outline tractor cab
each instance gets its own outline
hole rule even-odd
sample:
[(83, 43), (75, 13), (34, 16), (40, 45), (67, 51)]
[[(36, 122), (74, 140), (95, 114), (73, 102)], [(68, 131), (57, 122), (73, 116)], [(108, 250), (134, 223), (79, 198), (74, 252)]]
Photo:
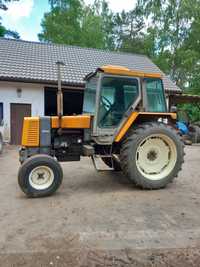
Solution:
[(157, 73), (156, 74), (146, 73), (134, 71), (124, 67), (118, 66), (104, 66), (97, 69), (96, 72), (91, 73), (85, 77), (86, 85), (84, 96), (83, 113), (92, 115), (94, 118), (92, 135), (96, 137), (96, 141), (101, 142), (112, 142), (116, 131), (123, 125), (128, 115), (133, 111), (140, 112), (163, 113), (167, 113), (167, 108), (161, 75)]

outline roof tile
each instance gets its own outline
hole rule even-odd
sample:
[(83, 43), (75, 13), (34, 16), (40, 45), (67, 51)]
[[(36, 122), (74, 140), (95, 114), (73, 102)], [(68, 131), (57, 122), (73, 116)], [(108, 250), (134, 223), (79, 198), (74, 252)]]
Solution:
[(66, 66), (62, 68), (62, 80), (65, 84), (84, 85), (83, 79), (87, 74), (96, 70), (97, 68), (107, 64), (112, 65), (120, 65), (138, 71), (157, 73), (162, 73), (164, 76), (163, 80), (165, 89), (169, 91), (181, 91), (147, 56), (135, 54), (114, 52), (105, 51), (96, 49), (76, 47), (76, 46), (59, 45), (10, 39), (0, 38), (0, 79), (5, 80), (9, 79), (16, 80), (24, 79), (33, 82), (42, 82), (57, 83), (57, 75), (55, 63), (59, 60), (63, 61)]

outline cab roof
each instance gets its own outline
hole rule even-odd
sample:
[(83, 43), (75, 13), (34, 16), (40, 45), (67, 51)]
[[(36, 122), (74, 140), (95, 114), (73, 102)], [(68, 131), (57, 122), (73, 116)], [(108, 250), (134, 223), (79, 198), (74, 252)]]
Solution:
[(133, 70), (130, 69), (126, 67), (115, 65), (104, 65), (106, 66), (98, 67), (96, 71), (89, 74), (85, 77), (85, 80), (87, 80), (93, 76), (98, 72), (103, 72), (108, 74), (117, 75), (136, 77), (151, 78), (162, 78), (162, 75), (159, 73), (149, 73)]

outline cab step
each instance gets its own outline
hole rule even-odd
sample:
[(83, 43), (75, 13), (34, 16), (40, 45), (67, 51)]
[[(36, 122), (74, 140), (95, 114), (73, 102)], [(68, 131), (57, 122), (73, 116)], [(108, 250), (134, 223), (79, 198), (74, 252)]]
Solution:
[(113, 171), (114, 169), (115, 168), (111, 168), (107, 166), (104, 168), (101, 167), (102, 164), (104, 166), (105, 165), (102, 160), (100, 161), (101, 158), (111, 158), (111, 155), (92, 155), (91, 157), (95, 170), (98, 172)]

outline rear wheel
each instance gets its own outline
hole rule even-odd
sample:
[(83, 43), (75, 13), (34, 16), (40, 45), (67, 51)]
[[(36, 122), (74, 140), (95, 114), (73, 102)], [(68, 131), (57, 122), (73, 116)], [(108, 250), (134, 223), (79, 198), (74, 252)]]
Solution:
[(20, 187), (25, 194), (30, 197), (43, 197), (48, 196), (54, 193), (58, 189), (62, 182), (63, 174), (62, 169), (59, 163), (51, 157), (47, 155), (35, 155), (26, 160), (21, 166), (19, 170), (18, 177), (18, 182)]
[(165, 124), (157, 123), (151, 122), (153, 123), (145, 123), (139, 126), (135, 129), (131, 130), (130, 134), (124, 141), (122, 145), (121, 156), (121, 164), (123, 171), (128, 178), (137, 185), (145, 189), (157, 189), (165, 187), (168, 183), (172, 182), (177, 175), (181, 168), (183, 162), (184, 152), (183, 147), (183, 143), (180, 138), (176, 132), (172, 127)]

